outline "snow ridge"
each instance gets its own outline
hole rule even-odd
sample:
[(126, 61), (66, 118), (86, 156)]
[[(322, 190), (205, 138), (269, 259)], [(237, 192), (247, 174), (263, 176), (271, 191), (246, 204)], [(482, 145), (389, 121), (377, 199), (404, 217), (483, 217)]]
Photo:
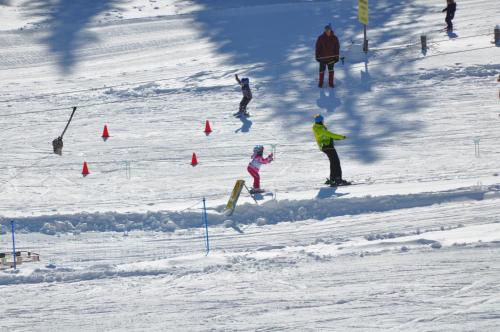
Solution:
[[(500, 195), (500, 185), (476, 186), (436, 192), (427, 192), (403, 195), (399, 194), (373, 197), (369, 196), (347, 198), (335, 193), (335, 188), (322, 188), (315, 199), (293, 200), (270, 200), (258, 206), (248, 203), (238, 206), (233, 216), (229, 219), (223, 214), (224, 206), (219, 206), (210, 210), (209, 217), (209, 222), (211, 226), (223, 224), (232, 227), (238, 224), (276, 224), (282, 222), (297, 221), (310, 219), (323, 220), (331, 217), (362, 214), (428, 206), (459, 201), (469, 201), (496, 198)], [(8, 230), (8, 224), (10, 220), (15, 220), (18, 231), (25, 232), (39, 232), (51, 235), (59, 233), (96, 231), (101, 232), (111, 231), (122, 232), (134, 230), (142, 230), (172, 232), (178, 229), (184, 229), (202, 227), (201, 211), (191, 210), (187, 211), (166, 211), (139, 213), (119, 213), (115, 212), (99, 213), (81, 213), (66, 215), (47, 215), (43, 216), (5, 219), (0, 222), (0, 233), (5, 234)]]

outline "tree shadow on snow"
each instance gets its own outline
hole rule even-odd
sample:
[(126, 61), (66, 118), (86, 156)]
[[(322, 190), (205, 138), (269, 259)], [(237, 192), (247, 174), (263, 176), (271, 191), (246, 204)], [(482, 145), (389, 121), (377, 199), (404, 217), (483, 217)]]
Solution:
[(336, 91), (338, 90), (332, 89), (320, 89), (319, 96), (316, 103), (319, 108), (332, 113), (341, 105), (341, 99), (337, 97), (336, 96)]
[(125, 0), (102, 0), (96, 1), (74, 0), (60, 0), (56, 1), (46, 0), (29, 0), (24, 3), (24, 6), (30, 15), (38, 16), (42, 20), (38, 22), (49, 27), (49, 35), (40, 41), (47, 44), (51, 53), (53, 53), (58, 59), (58, 66), (63, 74), (70, 74), (73, 68), (79, 59), (77, 55), (79, 48), (83, 45), (91, 43), (97, 40), (97, 36), (88, 29), (94, 17), (101, 13), (111, 10)]
[[(399, 135), (420, 129), (417, 123), (403, 123), (399, 119), (400, 115), (407, 112), (416, 112), (424, 106), (423, 101), (411, 100), (411, 90), (397, 87), (373, 90), (373, 78), (389, 71), (397, 73), (411, 65), (406, 62), (391, 61), (398, 56), (398, 51), (386, 51), (383, 56), (371, 53), (367, 57), (360, 50), (353, 56), (354, 48), (348, 51), (352, 40), (359, 44), (363, 29), (357, 20), (357, 2), (309, 0), (255, 0), (251, 2), (240, 0), (227, 1), (223, 0), (193, 0), (204, 9), (194, 14), (200, 32), (209, 38), (217, 48), (217, 52), (229, 56), (227, 62), (239, 71), (249, 68), (245, 75), (250, 76), (255, 84), (255, 104), (260, 103), (259, 107), (272, 109), (268, 117), (284, 119), (288, 135), (299, 135), (312, 141), (311, 126), (313, 114), (325, 112), (327, 126), (329, 122), (328, 117), (342, 115), (342, 130), (328, 126), (333, 131), (340, 131), (350, 137), (345, 144), (349, 144), (354, 158), (366, 163), (375, 162), (379, 157), (377, 149), (386, 139), (397, 139)], [(370, 39), (370, 45), (385, 43), (401, 44), (401, 35), (414, 33), (412, 25), (417, 24), (420, 17), (429, 11), (428, 7), (402, 2), (398, 4), (388, 0), (381, 0), (370, 7), (370, 29), (382, 29), (389, 21), (395, 21), (402, 16), (406, 17), (406, 23)], [(322, 33), (324, 25), (331, 22), (341, 41), (341, 48), (347, 55), (345, 64), (336, 63), (336, 80), (342, 80), (335, 91), (325, 92), (318, 97), (317, 83), (318, 65), (314, 58), (314, 47), (317, 36)], [(371, 131), (378, 134), (366, 133), (368, 125), (368, 113), (372, 109), (376, 109), (378, 118), (370, 123)], [(258, 100), (259, 90), (265, 90), (267, 97), (265, 102)], [(385, 65), (374, 65), (384, 59)], [(369, 96), (369, 106), (365, 101)]]

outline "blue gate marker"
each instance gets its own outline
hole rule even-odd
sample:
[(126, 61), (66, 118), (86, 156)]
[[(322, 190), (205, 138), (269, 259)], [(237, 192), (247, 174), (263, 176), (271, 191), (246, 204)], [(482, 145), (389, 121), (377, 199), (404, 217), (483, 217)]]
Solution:
[(210, 249), (209, 243), (208, 226), (208, 221), (206, 207), (206, 201), (204, 197), (203, 200), (203, 215), (202, 215), (205, 225), (205, 234), (206, 252), (206, 257), (209, 253)]
[(11, 228), (12, 236), (13, 256), (13, 267), (15, 271), (16, 269), (16, 257), (15, 240), (15, 236), (14, 221), (11, 221)]

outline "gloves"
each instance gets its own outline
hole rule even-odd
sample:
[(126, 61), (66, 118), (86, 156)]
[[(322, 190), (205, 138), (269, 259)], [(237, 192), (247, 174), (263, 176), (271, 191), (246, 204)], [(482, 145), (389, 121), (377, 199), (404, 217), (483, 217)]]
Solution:
[(272, 153), (268, 155), (268, 159), (269, 161), (273, 161), (273, 153)]
[(343, 140), (347, 139), (347, 136), (343, 136), (342, 140)]

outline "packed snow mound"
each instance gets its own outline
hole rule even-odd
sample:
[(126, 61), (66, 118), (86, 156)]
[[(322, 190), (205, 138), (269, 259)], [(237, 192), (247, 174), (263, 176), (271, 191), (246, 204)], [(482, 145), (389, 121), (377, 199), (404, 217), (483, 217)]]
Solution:
[[(235, 213), (228, 218), (224, 212), (224, 205), (209, 210), (208, 219), (210, 226), (223, 225), (227, 227), (238, 227), (238, 225), (265, 225), (305, 220), (309, 219), (322, 220), (332, 217), (365, 214), (443, 204), (459, 201), (471, 201), (489, 199), (495, 199), (500, 197), (500, 186), (495, 184), (490, 186), (476, 186), (438, 192), (427, 192), (403, 195), (398, 194), (392, 195), (357, 197), (353, 198), (338, 196), (335, 189), (326, 187), (320, 190), (317, 198), (306, 200), (269, 200), (262, 204), (258, 205), (247, 203), (237, 206)], [(25, 232), (39, 232), (50, 235), (55, 235), (60, 233), (103, 232), (113, 231), (122, 232), (137, 230), (171, 232), (181, 229), (203, 227), (202, 210), (199, 206), (190, 210), (184, 211), (162, 211), (142, 213), (120, 213), (116, 212), (98, 213), (80, 213), (69, 215), (51, 215), (28, 218), (14, 218), (18, 231)], [(2, 220), (1, 225), (5, 233), (8, 226), (8, 220)]]

